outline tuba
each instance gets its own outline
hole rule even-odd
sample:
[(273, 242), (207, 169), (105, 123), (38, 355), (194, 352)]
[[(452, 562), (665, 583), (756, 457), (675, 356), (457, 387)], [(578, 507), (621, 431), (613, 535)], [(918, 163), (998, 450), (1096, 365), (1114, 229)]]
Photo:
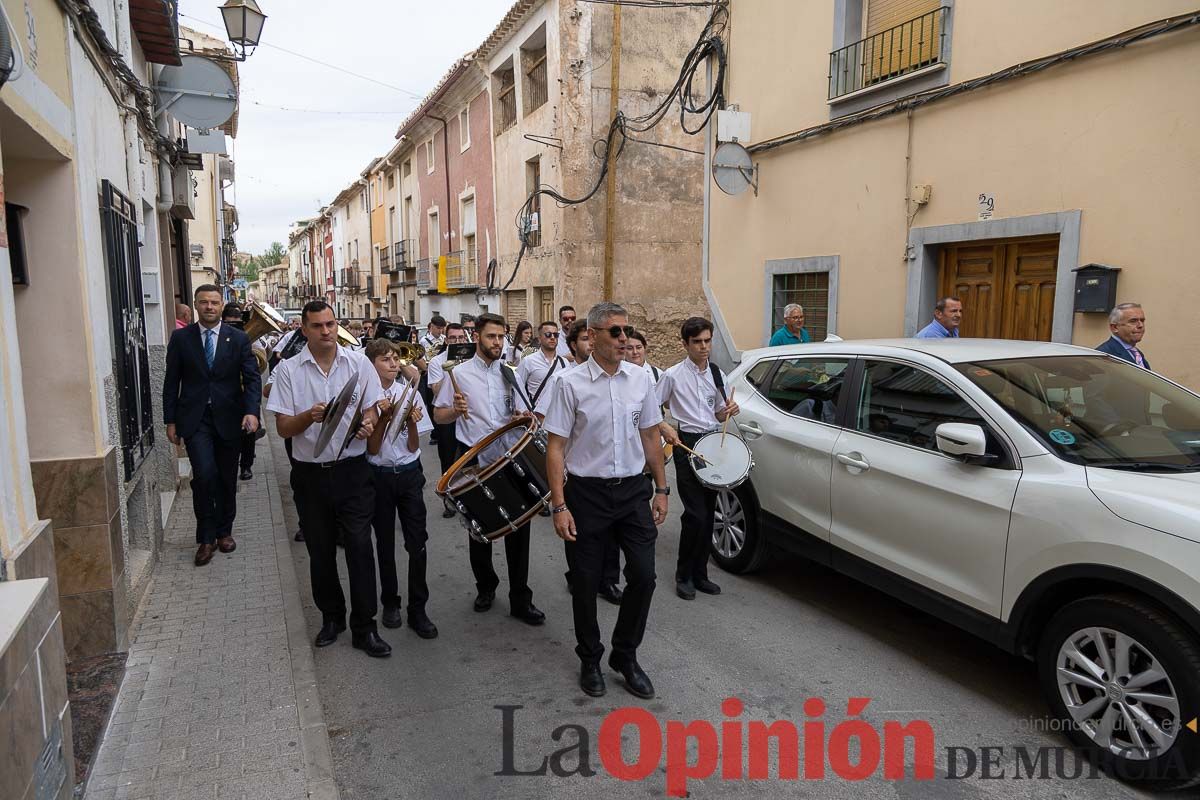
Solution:
[(247, 319), (244, 325), (244, 330), (250, 341), (254, 342), (268, 333), (283, 333), (286, 329), (285, 321), (272, 307), (264, 303), (252, 302), (246, 310)]
[(416, 361), (425, 357), (425, 349), (419, 345), (410, 342), (400, 341), (399, 342), (393, 341), (392, 345), (396, 348), (400, 364), (407, 367)]

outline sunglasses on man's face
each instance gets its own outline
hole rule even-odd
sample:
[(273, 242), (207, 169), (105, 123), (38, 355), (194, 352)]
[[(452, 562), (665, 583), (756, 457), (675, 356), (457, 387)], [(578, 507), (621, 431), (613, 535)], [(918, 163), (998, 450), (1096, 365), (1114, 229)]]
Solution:
[(560, 334), (558, 331), (551, 331), (549, 332), (542, 332), (541, 335), (545, 338), (558, 338)]
[(626, 338), (631, 338), (636, 331), (635, 327), (628, 325), (622, 326), (614, 325), (607, 328), (597, 329), (606, 331), (611, 338), (618, 339), (623, 333)]
[(563, 316), (560, 321), (565, 324), (569, 324), (576, 321), (576, 316)]

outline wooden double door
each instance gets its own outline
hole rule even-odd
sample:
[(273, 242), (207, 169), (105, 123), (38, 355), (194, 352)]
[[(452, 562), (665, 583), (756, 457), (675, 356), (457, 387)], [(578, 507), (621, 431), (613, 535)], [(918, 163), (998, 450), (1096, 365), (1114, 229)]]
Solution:
[(956, 296), (963, 302), (963, 318), (960, 329), (960, 336), (967, 337), (1051, 341), (1059, 243), (1058, 235), (1044, 237), (978, 241), (942, 246), (939, 259), (939, 297)]

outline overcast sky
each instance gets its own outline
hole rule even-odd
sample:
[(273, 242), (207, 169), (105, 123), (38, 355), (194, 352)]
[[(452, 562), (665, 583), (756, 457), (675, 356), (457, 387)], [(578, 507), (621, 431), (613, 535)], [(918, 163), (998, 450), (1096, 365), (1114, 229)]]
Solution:
[[(512, 0), (335, 0), (258, 0), (268, 18), (260, 47), (240, 68), (241, 100), (238, 137), (232, 144), (236, 165), (235, 203), (239, 211), (238, 250), (259, 254), (274, 241), (285, 242), (290, 222), (311, 215), (359, 175), (372, 158), (386, 154), (393, 144), (396, 129), (458, 57), (478, 46), (512, 5)], [(180, 0), (181, 25), (225, 38), (217, 0)], [(317, 64), (275, 48), (283, 48), (387, 84), (392, 88)]]

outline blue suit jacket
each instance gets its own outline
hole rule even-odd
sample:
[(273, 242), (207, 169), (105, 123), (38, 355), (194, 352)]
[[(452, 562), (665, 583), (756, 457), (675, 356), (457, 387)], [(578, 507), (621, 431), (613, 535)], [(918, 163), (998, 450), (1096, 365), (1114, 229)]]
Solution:
[[(1111, 336), (1107, 340), (1096, 347), (1097, 350), (1111, 355), (1123, 360), (1137, 364), (1122, 342), (1115, 337)], [(1144, 351), (1138, 348), (1142, 355), (1143, 361), (1146, 369), (1151, 369), (1150, 362)]]
[(176, 434), (186, 439), (195, 433), (210, 402), (213, 419), (218, 435), (224, 440), (234, 440), (241, 436), (241, 420), (247, 413), (260, 417), (261, 379), (248, 337), (244, 332), (226, 324), (221, 325), (213, 366), (210, 371), (205, 358), (200, 324), (194, 323), (173, 332), (167, 348), (166, 371), (163, 393), (163, 414), (165, 423), (176, 425)]

